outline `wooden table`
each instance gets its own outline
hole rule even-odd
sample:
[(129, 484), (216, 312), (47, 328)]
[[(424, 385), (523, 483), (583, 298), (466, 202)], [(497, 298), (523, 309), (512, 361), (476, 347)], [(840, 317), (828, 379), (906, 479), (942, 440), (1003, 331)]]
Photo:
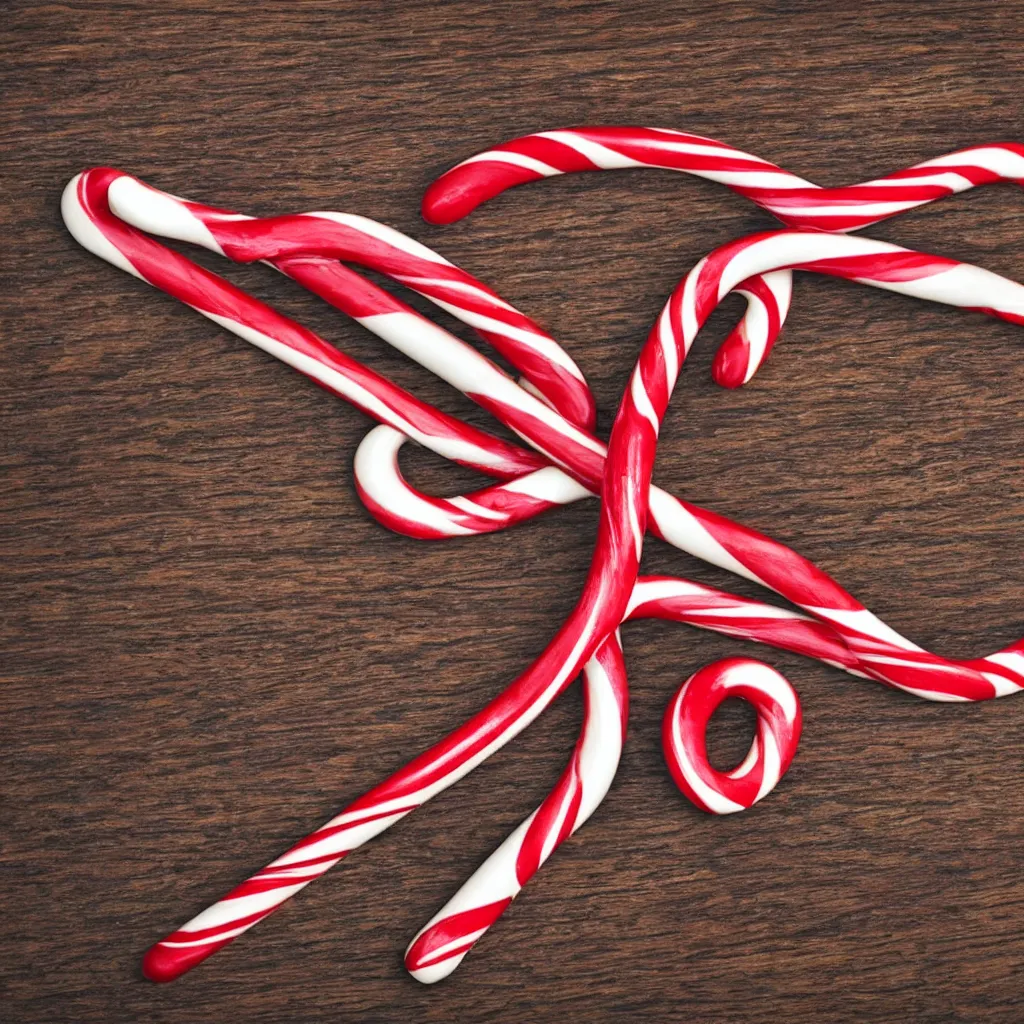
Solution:
[[(949, 707), (925, 703), (801, 659), (650, 621), (625, 631), (633, 698), (629, 743), (612, 794), (444, 986), (424, 989), (402, 971), (405, 942), (549, 788), (571, 747), (581, 712), (575, 689), (505, 752), (366, 849), (201, 969), (167, 988), (144, 982), (138, 964), (144, 948), (479, 707), (534, 656), (574, 601), (590, 558), (597, 504), (579, 505), (502, 535), (431, 546), (387, 534), (360, 507), (349, 468), (366, 419), (256, 351), (79, 249), (61, 227), (59, 190), (79, 168), (109, 163), (177, 193), (260, 214), (337, 208), (381, 219), (437, 247), (549, 327), (586, 369), (607, 426), (645, 332), (677, 278), (714, 246), (774, 222), (719, 186), (662, 173), (581, 176), (515, 191), (449, 229), (425, 226), (416, 213), (424, 186), (450, 164), (495, 141), (540, 128), (597, 121), (678, 127), (721, 138), (826, 185), (862, 180), (960, 146), (1024, 135), (1024, 3), (710, 4), (694, 11), (664, 3), (468, 4), (5, 2), (0, 30), (0, 178), (4, 249), (0, 295), (0, 1019), (6, 1022), (389, 1021), (1021, 1021), (1024, 950), (1024, 702)], [(750, 388), (725, 393), (709, 382), (710, 355), (741, 307), (730, 299), (693, 355), (665, 427), (656, 477), (663, 486), (771, 533), (820, 563), (906, 635), (955, 656), (990, 652), (1024, 632), (1022, 542), (1024, 374), (1019, 327), (831, 280), (802, 275), (783, 344)], [(760, 654), (791, 677), (804, 701), (804, 738), (793, 769), (770, 799), (751, 812), (719, 820), (694, 811), (671, 785), (658, 745), (662, 708), (681, 676), (718, 656)], [(1023, 276), (1021, 196), (1005, 186), (978, 191), (872, 229), (872, 235)], [(467, 402), (266, 268), (229, 269), (229, 276), (427, 399), (487, 425)], [(756, 589), (651, 542), (644, 565), (755, 595)], [(712, 729), (716, 764), (739, 758), (753, 727), (744, 709), (725, 708)], [(409, 472), (440, 494), (477, 479), (413, 453)]]

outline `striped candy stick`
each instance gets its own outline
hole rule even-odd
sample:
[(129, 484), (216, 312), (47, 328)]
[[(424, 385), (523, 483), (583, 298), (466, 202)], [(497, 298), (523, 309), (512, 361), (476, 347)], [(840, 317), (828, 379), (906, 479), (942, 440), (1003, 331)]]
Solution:
[[(717, 813), (728, 813), (748, 807), (771, 791), (790, 763), (799, 738), (800, 724), (799, 702), (786, 680), (765, 666), (743, 660), (710, 666), (690, 679), (679, 692), (666, 713), (664, 739), (666, 757), (679, 786), (697, 805)], [(407, 966), (420, 980), (437, 981), (456, 967), (472, 944), (484, 933), (472, 901), (484, 894), (502, 890), (503, 875), (507, 876), (508, 850), (515, 847), (521, 833), (522, 825), (417, 937), (407, 953)], [(758, 707), (759, 735), (743, 763), (731, 773), (717, 773), (707, 761), (703, 737), (707, 722), (720, 701), (731, 694), (746, 696)]]
[[(1024, 146), (1016, 142), (976, 146), (934, 158), (888, 176), (857, 185), (828, 189), (791, 174), (770, 162), (717, 141), (674, 130), (631, 126), (584, 126), (537, 133), (514, 139), (464, 160), (436, 180), (425, 193), (421, 212), (430, 223), (452, 223), (508, 188), (566, 173), (646, 167), (676, 171), (719, 182), (774, 214), (788, 226), (840, 232), (853, 231), (952, 194), (1001, 180), (1024, 184)], [(717, 382), (731, 388), (747, 383), (769, 355), (788, 312), (791, 295), (791, 273), (782, 271), (746, 282), (737, 289), (748, 298), (748, 313), (717, 351), (712, 371)]]
[(386, 316), (407, 308), (387, 293), (335, 263), (337, 259), (365, 264), (427, 298), (472, 327), (489, 344), (518, 368), (535, 393), (570, 421), (591, 430), (597, 415), (593, 397), (579, 368), (566, 352), (539, 326), (481, 282), (420, 243), (387, 226), (361, 216), (331, 211), (260, 219), (195, 203), (160, 191), (122, 173), (105, 184), (110, 210), (124, 221), (150, 233), (197, 244), (237, 262), (267, 261), (318, 294), (336, 295), (345, 306), (344, 311), (358, 319)]
[(628, 713), (628, 687), (618, 632), (608, 637), (584, 668), (584, 712), (581, 732), (569, 762), (555, 786), (536, 811), (525, 819), (412, 940), (405, 954), (405, 965), (416, 980), (432, 984), (448, 976), (554, 851), (590, 817), (603, 800), (615, 776), (625, 738)]
[[(501, 440), (441, 412), (336, 349), (315, 334), (126, 223), (109, 209), (109, 186), (126, 176), (105, 167), (78, 174), (66, 187), (62, 199), (62, 215), (71, 234), (90, 252), (182, 301), (226, 329), (303, 373), (327, 390), (350, 403), (381, 423), (386, 423), (441, 456), (494, 477), (508, 478), (548, 465), (547, 460)], [(332, 272), (345, 280), (354, 303), (373, 304), (376, 315), (385, 317), (395, 301), (388, 293), (341, 266), (332, 263)]]
[[(523, 689), (531, 693), (536, 691), (528, 688), (541, 685), (546, 671), (556, 666), (561, 666), (552, 683), (553, 687), (561, 687), (566, 677), (566, 666), (565, 647), (572, 637), (577, 637), (576, 643), (568, 655), (568, 663), (584, 657), (583, 653), (594, 641), (594, 637), (603, 620), (599, 615), (607, 609), (608, 605), (615, 597), (615, 581), (622, 579), (621, 572), (608, 570), (609, 551), (612, 559), (630, 558), (628, 547), (624, 547), (622, 540), (631, 538), (636, 548), (637, 561), (642, 540), (642, 529), (635, 512), (629, 513), (629, 502), (635, 500), (632, 490), (619, 490), (619, 502), (625, 504), (627, 511), (621, 533), (616, 537), (614, 525), (609, 524), (608, 514), (602, 514), (602, 531), (597, 557), (583, 597), (574, 615), (568, 621), (556, 639), (545, 652), (544, 656), (522, 677), (514, 684), (512, 692)], [(643, 380), (645, 365), (642, 359), (634, 378), (634, 385), (628, 393), (615, 430), (630, 429), (621, 424), (636, 423), (636, 416), (644, 416), (644, 422), (650, 422), (653, 427), (656, 420), (648, 418), (646, 412), (637, 410), (645, 408), (641, 393), (646, 394), (648, 405), (654, 406), (646, 383), (642, 393), (636, 385), (637, 380)], [(640, 436), (639, 447), (626, 450), (627, 465), (635, 465), (648, 455), (653, 459), (653, 438), (648, 438), (648, 450), (645, 456), (644, 439)], [(375, 792), (349, 809), (348, 814), (365, 813), (369, 806), (380, 806), (383, 793)], [(647, 372), (652, 385), (657, 385), (658, 355), (651, 356), (652, 349), (650, 342), (645, 350), (645, 355), (654, 362), (647, 365), (654, 368)], [(414, 774), (435, 761), (443, 744), (428, 754), (411, 768)], [(186, 926), (185, 935), (194, 934), (194, 926)], [(841, 272), (822, 265), (824, 272)], [(624, 474), (617, 477), (620, 484), (628, 479)], [(682, 353), (677, 353), (679, 358), (675, 369), (682, 360)], [(532, 713), (534, 705), (527, 712), (532, 721)], [(659, 339), (656, 330), (651, 339)], [(615, 488), (615, 482), (611, 481), (610, 487)], [(630, 438), (635, 439), (635, 435), (626, 434)], [(645, 464), (641, 461), (641, 474)], [(521, 699), (522, 694), (518, 693), (516, 699)], [(316, 842), (317, 832), (311, 841)], [(664, 400), (667, 405), (667, 393)], [(895, 246), (890, 251), (896, 252)], [(525, 682), (529, 687), (523, 688)]]

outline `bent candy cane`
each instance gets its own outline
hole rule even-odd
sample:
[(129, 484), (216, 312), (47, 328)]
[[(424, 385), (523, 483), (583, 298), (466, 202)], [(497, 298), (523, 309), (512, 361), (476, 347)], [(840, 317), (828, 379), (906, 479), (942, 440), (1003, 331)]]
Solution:
[[(1024, 184), (1024, 144), (1006, 143), (975, 146), (928, 160), (886, 177), (847, 187), (827, 189), (792, 174), (770, 162), (709, 138), (673, 130), (632, 126), (585, 126), (537, 133), (520, 137), (468, 158), (438, 178), (426, 191), (421, 210), (426, 221), (444, 225), (462, 218), (484, 202), (511, 187), (566, 173), (646, 167), (683, 172), (723, 184), (778, 217), (787, 226), (841, 232), (855, 231), (934, 200), (984, 184), (1002, 181)], [(712, 371), (717, 383), (731, 388), (747, 383), (770, 354), (787, 315), (791, 298), (792, 280), (789, 270), (755, 276), (735, 289), (749, 302), (744, 318), (717, 350)]]
[[(274, 870), (268, 869), (269, 874), (260, 884), (258, 875), (251, 884), (262, 885), (264, 889), (258, 889), (262, 893), (267, 887), (272, 888), (275, 886), (291, 891), (286, 891), (280, 894), (280, 898), (274, 900), (274, 905), (282, 899), (285, 898), (307, 881), (314, 877), (327, 867), (330, 863), (324, 863), (326, 860), (333, 864), (345, 852), (353, 847), (358, 843), (351, 841), (356, 837), (352, 836), (347, 839), (345, 846), (335, 845), (334, 854), (329, 856), (321, 857), (318, 863), (316, 873), (308, 874), (314, 870), (310, 866), (316, 858), (302, 862), (300, 866), (296, 866), (296, 857), (293, 855), (289, 861), (288, 854), (275, 863)], [(406, 812), (433, 793), (419, 793), (416, 795), (423, 798), (412, 802), (412, 806), (405, 807), (400, 809), (396, 808), (393, 801), (386, 810), (394, 813), (388, 813), (380, 810), (381, 801), (380, 798), (385, 795), (384, 791), (393, 792), (393, 790), (386, 790), (389, 785), (395, 786), (397, 783), (397, 776), (383, 787), (379, 787), (375, 793), (369, 795), (361, 801), (357, 801), (357, 805), (353, 805), (351, 813), (342, 815), (341, 819), (347, 819), (343, 826), (340, 819), (336, 819), (330, 826), (324, 828), (330, 833), (332, 825), (335, 836), (338, 832), (346, 830), (345, 826), (351, 826), (352, 832), (358, 832), (360, 828), (368, 824), (371, 819), (364, 814), (361, 817), (357, 811), (361, 812), (366, 810), (368, 806), (376, 806), (381, 818), (385, 818), (384, 824), (380, 828), (376, 827), (368, 834), (374, 834)], [(521, 698), (527, 693), (535, 692), (538, 685), (543, 685), (544, 673), (543, 668), (550, 668), (550, 663), (547, 667), (544, 664), (545, 659), (542, 658), (541, 662), (536, 665), (523, 677), (522, 676), (513, 689), (512, 695), (514, 699), (519, 699), (522, 707)], [(220, 923), (220, 927), (212, 930), (217, 931), (217, 935), (216, 940), (213, 944), (213, 948), (217, 948), (234, 935), (239, 933), (255, 921), (249, 920), (240, 920), (236, 918), (232, 919), (233, 929), (225, 929), (223, 919)], [(417, 769), (422, 776), (428, 774), (428, 765), (436, 766), (439, 762), (438, 757), (444, 761), (445, 751), (441, 750), (446, 744), (442, 744), (432, 752), (417, 760), (414, 764), (412, 771), (412, 775), (416, 777)], [(557, 691), (570, 676), (565, 674), (564, 669), (555, 673), (555, 679), (542, 690), (542, 696), (553, 695), (553, 691)], [(198, 931), (194, 926), (200, 924), (197, 920), (193, 925), (187, 926), (183, 931), (185, 937), (192, 935), (195, 945), (202, 945), (204, 940), (203, 936), (199, 935)], [(557, 637), (555, 643), (549, 647), (547, 654), (547, 662), (551, 661), (550, 655), (553, 650), (557, 651), (560, 643), (564, 643), (566, 634), (573, 635), (568, 630), (564, 630), (558, 639)], [(282, 885), (280, 879), (282, 873), (286, 875), (293, 870), (299, 872), (298, 875), (292, 874), (290, 875), (292, 882), (297, 876), (300, 880), (299, 885)], [(578, 661), (581, 656), (578, 651), (585, 649), (586, 643), (581, 647), (577, 644), (572, 651), (574, 657), (573, 660)], [(594, 625), (588, 625), (589, 619), (584, 624), (583, 636), (585, 637), (593, 633)], [(537, 705), (527, 703), (527, 707), (528, 711), (527, 720), (532, 720), (533, 713)], [(585, 607), (593, 592), (593, 588), (588, 587), (589, 593), (584, 595), (584, 600), (581, 604), (581, 609)], [(321, 830), (310, 839), (312, 840), (323, 840), (327, 837), (324, 830)], [(460, 731), (463, 739), (469, 739), (472, 731), (468, 733), (464, 730)], [(452, 781), (457, 777), (465, 773), (461, 771), (456, 775), (449, 777), (446, 783)], [(598, 579), (598, 597), (600, 597), (600, 585), (601, 575), (592, 578)], [(888, 247), (886, 251), (895, 253), (903, 250), (896, 250), (895, 247)], [(571, 629), (574, 625), (578, 628), (578, 622), (574, 624), (571, 619), (569, 626)], [(370, 836), (365, 834), (361, 836), (361, 842)], [(433, 788), (433, 783), (430, 786), (433, 792), (439, 791), (439, 788)], [(256, 919), (265, 915), (263, 912), (256, 915)], [(479, 721), (479, 715), (478, 717), (477, 724), (482, 727), (484, 723)], [(96, 251), (100, 247), (89, 246)], [(300, 844), (300, 847), (308, 847), (308, 844)], [(205, 955), (213, 949), (209, 949), (201, 955)], [(493, 712), (496, 705), (492, 705), (490, 710)], [(266, 257), (253, 256), (249, 258), (264, 258)], [(222, 916), (224, 911), (223, 905), (218, 905), (221, 906)], [(986, 696), (991, 696), (995, 693), (989, 692)], [(291, 864), (291, 868), (283, 869), (289, 864)], [(432, 762), (431, 758), (431, 753), (435, 756)], [(443, 781), (435, 778), (434, 782)], [(242, 331), (236, 331), (236, 333), (242, 333), (246, 336)], [(408, 777), (404, 782), (409, 782)], [(990, 275), (995, 281), (994, 275)], [(240, 895), (235, 898), (242, 898)], [(230, 899), (224, 902), (229, 903)], [(499, 702), (503, 699), (499, 697)], [(375, 804), (374, 797), (377, 798)], [(388, 803), (385, 799), (384, 804)], [(841, 272), (833, 270), (832, 272)], [(469, 767), (473, 767), (470, 763)], [(252, 895), (251, 891), (248, 895)], [(468, 767), (464, 770), (469, 770)]]
[[(71, 232), (90, 251), (183, 299), (212, 319), (272, 353), (389, 426), (400, 438), (410, 435), (437, 452), (500, 477), (527, 470), (539, 460), (437, 413), (300, 327), (191, 262), (136, 231), (112, 213), (108, 200), (118, 191), (126, 218), (141, 196), (147, 221), (178, 215), (177, 237), (195, 236), (217, 252), (217, 244), (202, 232), (186, 206), (175, 211), (176, 200), (109, 169), (98, 169), (77, 177), (64, 192), (63, 212)], [(625, 676), (618, 639), (600, 649), (584, 669), (586, 713), (580, 742), (561, 782), (524, 829), (516, 868), (522, 885), (567, 834), (579, 827), (601, 800), (615, 772), (626, 716)], [(236, 890), (178, 939), (159, 944), (146, 959), (146, 972), (160, 981), (174, 977), (243, 931), (276, 905), (328, 868), (344, 854), (310, 857), (308, 840)], [(747, 624), (740, 634), (815, 656), (842, 657), (842, 646), (825, 627), (797, 614), (747, 601), (695, 584), (658, 578), (636, 588), (646, 613), (736, 634), (732, 615), (738, 607), (747, 607)], [(275, 266), (312, 285), (330, 281), (341, 290), (332, 300), (394, 342), (396, 336), (382, 327), (396, 309), (448, 344), (443, 350), (457, 363), (475, 360), (496, 375), (499, 371), (462, 342), (441, 331), (378, 288), (333, 262), (304, 259)], [(366, 818), (355, 813), (340, 827), (337, 819), (313, 838), (321, 844), (342, 834), (348, 850), (373, 833)], [(390, 230), (357, 217), (350, 219), (368, 234), (370, 243)], [(550, 496), (554, 467), (535, 472)], [(162, 223), (167, 233), (176, 234), (172, 224)], [(395, 235), (409, 249), (416, 244)], [(569, 480), (571, 490), (587, 493)]]
[[(118, 191), (123, 215), (147, 222), (166, 217), (176, 200), (110, 170), (98, 169), (76, 178), (66, 190), (63, 207), (68, 226), (87, 249), (191, 302), (201, 311), (310, 375), (315, 381), (388, 424), (405, 414), (416, 427), (416, 437), (426, 446), (497, 476), (510, 469), (464, 447), (452, 455), (452, 440), (442, 428), (423, 429), (433, 409), (425, 407), (312, 335), (185, 259), (142, 236), (113, 215), (107, 200)], [(601, 800), (615, 771), (625, 723), (625, 678), (618, 642), (599, 652), (584, 669), (586, 714), (580, 742), (561, 782), (523, 830), (515, 863), (520, 887), (566, 835), (578, 828)], [(640, 582), (634, 592), (634, 618), (642, 612), (746, 637), (838, 662), (845, 650), (826, 627), (795, 613), (748, 601), (685, 581), (654, 578)], [(338, 857), (294, 859), (296, 851), (308, 847), (307, 842), (247, 883), (219, 905), (219, 919), (203, 914), (207, 927), (187, 926), (187, 940), (161, 943), (147, 959), (146, 970), (156, 979), (174, 977), (264, 916), (252, 907), (273, 890), (275, 905), (337, 861)], [(374, 286), (336, 264), (304, 259), (301, 263), (275, 263), (288, 274), (312, 271), (312, 281), (332, 280), (343, 285), (346, 303), (401, 304)], [(478, 361), (495, 373), (495, 368), (462, 342), (441, 332), (434, 341), (445, 340), (454, 362)], [(560, 472), (552, 467), (536, 472), (531, 487), (541, 486), (552, 493), (551, 475)], [(187, 216), (177, 228), (178, 237), (194, 236), (199, 229)], [(363, 389), (380, 388), (386, 404), (375, 404)], [(618, 743), (608, 739), (613, 717), (620, 718)], [(369, 222), (361, 223), (374, 237), (389, 230)], [(347, 829), (348, 849), (358, 846), (358, 830)], [(257, 324), (274, 331), (276, 340), (255, 333)], [(404, 306), (406, 315), (419, 319), (421, 328), (437, 329)], [(366, 316), (361, 322), (381, 332), (381, 321)], [(741, 607), (747, 617), (739, 630), (734, 617)], [(176, 234), (172, 223), (160, 224), (167, 233)], [(144, 199), (142, 215), (131, 202)], [(449, 959), (444, 974), (457, 962)]]

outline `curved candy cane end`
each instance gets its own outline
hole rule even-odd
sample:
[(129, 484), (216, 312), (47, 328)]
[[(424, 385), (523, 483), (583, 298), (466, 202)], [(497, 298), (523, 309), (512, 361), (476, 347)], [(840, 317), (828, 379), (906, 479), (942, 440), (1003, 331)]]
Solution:
[(200, 963), (224, 944), (185, 946), (181, 947), (168, 945), (163, 942), (157, 942), (147, 951), (142, 961), (142, 973), (148, 980), (159, 983), (165, 983), (173, 981)]
[(421, 207), (421, 214), (428, 223), (440, 225), (450, 224), (465, 217), (483, 203), (509, 188), (532, 181), (542, 177), (537, 171), (514, 164), (488, 160), (486, 164), (476, 161), (456, 166), (434, 181), (425, 192)]
[(736, 327), (720, 346), (714, 357), (711, 371), (713, 380), (720, 386), (727, 389), (737, 389), (750, 381), (760, 365), (751, 366), (750, 355), (750, 347), (741, 324)]
[[(681, 792), (700, 809), (717, 814), (733, 813), (749, 808), (772, 791), (787, 771), (798, 746), (802, 724), (800, 701), (788, 680), (773, 668), (754, 659), (734, 657), (705, 666), (684, 682), (670, 702), (663, 720), (662, 739), (664, 755), (673, 778)], [(730, 696), (749, 701), (757, 711), (757, 731), (746, 758), (731, 772), (719, 772), (709, 764), (706, 748), (706, 726), (719, 705)]]
[(512, 901), (513, 896), (507, 895), (487, 904), (436, 918), (421, 930), (407, 948), (404, 961), (407, 970), (413, 978), (424, 984), (434, 984), (453, 973), (474, 944), (501, 915)]

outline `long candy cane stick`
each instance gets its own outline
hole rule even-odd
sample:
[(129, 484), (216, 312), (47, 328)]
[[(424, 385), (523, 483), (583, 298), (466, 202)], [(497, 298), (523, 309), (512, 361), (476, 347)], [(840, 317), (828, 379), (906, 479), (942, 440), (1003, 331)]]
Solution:
[(552, 853), (590, 817), (605, 796), (615, 776), (625, 736), (628, 710), (628, 690), (619, 637), (616, 632), (603, 643), (584, 668), (584, 719), (579, 738), (569, 762), (552, 791), (536, 811), (523, 821), (412, 940), (405, 954), (405, 966), (418, 981), (431, 984), (449, 975)]
[[(566, 173), (646, 167), (676, 171), (719, 182), (770, 211), (788, 226), (846, 232), (857, 230), (910, 209), (982, 184), (1004, 181), (1024, 184), (1024, 146), (1018, 143), (998, 143), (972, 147), (934, 158), (880, 179), (841, 188), (822, 188), (765, 160), (712, 139), (673, 130), (632, 126), (585, 126), (542, 132), (517, 138), (466, 159), (431, 184), (421, 205), (424, 218), (433, 223), (450, 223), (465, 216), (482, 203), (511, 187)], [(791, 273), (782, 271), (745, 282), (740, 289), (750, 304), (745, 318), (718, 349), (713, 366), (715, 380), (732, 388), (749, 381), (769, 355), (788, 312), (791, 289)]]

